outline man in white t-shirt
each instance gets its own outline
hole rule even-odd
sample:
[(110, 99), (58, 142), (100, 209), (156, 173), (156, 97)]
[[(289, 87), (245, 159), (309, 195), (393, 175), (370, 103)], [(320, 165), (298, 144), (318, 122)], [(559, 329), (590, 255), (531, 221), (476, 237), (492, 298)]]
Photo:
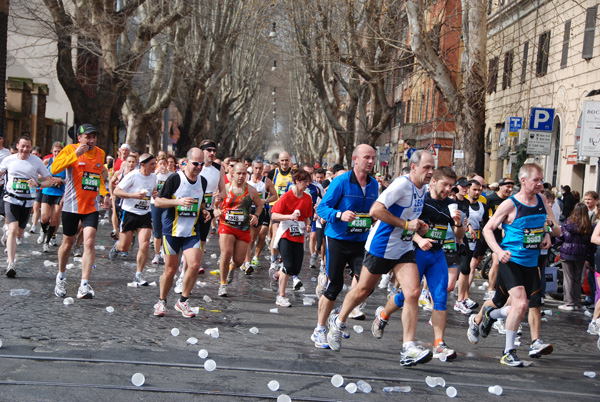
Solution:
[(157, 195), (157, 178), (154, 172), (156, 168), (156, 157), (147, 153), (141, 156), (139, 170), (135, 170), (127, 174), (119, 183), (114, 191), (115, 195), (123, 200), (121, 208), (123, 212), (120, 223), (119, 239), (109, 252), (109, 260), (114, 261), (120, 253), (127, 252), (131, 246), (134, 230), (137, 234), (138, 242), (137, 269), (133, 282), (139, 286), (147, 286), (148, 282), (144, 280), (141, 275), (148, 256), (149, 243), (152, 232), (152, 223), (150, 207), (152, 197)]
[[(28, 220), (35, 198), (35, 188), (40, 187), (49, 187), (55, 183), (55, 179), (49, 173), (41, 159), (31, 154), (32, 143), (29, 137), (23, 136), (17, 142), (17, 153), (6, 157), (0, 164), (0, 174), (6, 173), (6, 185), (4, 198), (6, 218), (6, 222), (9, 227), (7, 242), (8, 265), (5, 274), (10, 278), (16, 277), (15, 258), (17, 245), (16, 238), (22, 236)], [(38, 175), (43, 178), (42, 182), (38, 182)]]

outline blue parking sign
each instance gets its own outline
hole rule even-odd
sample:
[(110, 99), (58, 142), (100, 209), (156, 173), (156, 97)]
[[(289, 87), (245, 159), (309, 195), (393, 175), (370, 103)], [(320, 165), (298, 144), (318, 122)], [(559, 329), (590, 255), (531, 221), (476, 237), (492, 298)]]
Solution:
[(518, 132), (518, 130), (522, 128), (522, 117), (509, 117), (509, 132)]
[(554, 119), (555, 109), (549, 108), (531, 108), (531, 111), (529, 125), (529, 131), (540, 131), (553, 132), (553, 123)]

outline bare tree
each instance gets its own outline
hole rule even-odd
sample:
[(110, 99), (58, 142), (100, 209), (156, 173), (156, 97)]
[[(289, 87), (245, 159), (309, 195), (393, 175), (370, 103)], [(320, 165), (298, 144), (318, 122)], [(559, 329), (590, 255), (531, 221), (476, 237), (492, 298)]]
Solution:
[[(100, 146), (108, 147), (111, 128), (115, 127), (121, 113), (121, 109), (132, 86), (132, 81), (152, 38), (184, 16), (187, 0), (134, 0), (126, 2), (122, 9), (117, 9), (115, 0), (101, 0), (73, 1), (65, 4), (64, 0), (43, 0), (53, 20), (58, 49), (57, 70), (58, 78), (68, 97), (74, 110), (76, 123), (92, 123), (98, 128), (102, 135), (99, 142)], [(78, 50), (78, 65), (74, 65), (73, 48)], [(145, 12), (140, 12), (141, 6), (145, 6)]]
[(461, 72), (462, 80), (457, 82), (442, 56), (434, 48), (429, 38), (424, 17), (425, 13), (422, 0), (407, 0), (407, 12), (410, 29), (410, 43), (416, 59), (438, 88), (456, 124), (456, 148), (466, 150), (464, 159), (458, 159), (456, 163), (457, 171), (461, 174), (466, 173), (468, 169), (483, 173), (484, 165), (485, 92), (486, 84), (485, 58), (486, 50), (486, 3), (479, 0), (462, 0), (462, 25), (464, 49), (461, 65)]

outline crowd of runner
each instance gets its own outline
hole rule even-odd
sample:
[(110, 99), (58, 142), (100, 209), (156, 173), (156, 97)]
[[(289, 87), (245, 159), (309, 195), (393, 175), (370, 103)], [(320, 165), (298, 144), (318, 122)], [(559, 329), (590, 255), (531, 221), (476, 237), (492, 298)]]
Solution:
[[(523, 366), (515, 350), (522, 319), (527, 315), (531, 333), (530, 358), (550, 354), (554, 347), (540, 338), (546, 279), (545, 269), (550, 263), (548, 250), (553, 244), (559, 247), (564, 277), (564, 303), (558, 309), (569, 312), (581, 312), (583, 303), (596, 306), (587, 332), (600, 336), (600, 274), (594, 270), (596, 246), (600, 244), (598, 193), (589, 190), (580, 204), (566, 185), (560, 199), (544, 184), (541, 166), (525, 163), (518, 172), (518, 182), (505, 178), (488, 187), (478, 173), (460, 177), (449, 167), (436, 168), (432, 155), (424, 151), (414, 151), (402, 175), (390, 181), (373, 172), (376, 150), (364, 143), (353, 149), (351, 170), (336, 164), (331, 172), (308, 164), (295, 166), (288, 152), (281, 152), (276, 163), (232, 157), (217, 159), (217, 144), (207, 139), (180, 159), (161, 151), (157, 155), (140, 153), (123, 143), (116, 161), (96, 145), (98, 131), (88, 123), (79, 127), (75, 145), (52, 144), (51, 154), (43, 157), (27, 136), (21, 137), (9, 151), (0, 135), (1, 213), (5, 218), (2, 240), (7, 256), (6, 277), (17, 277), (16, 252), (31, 218), (30, 233), (40, 232), (37, 241), (45, 254), (57, 246), (56, 231), (62, 223), (62, 241), (58, 250), (58, 269), (54, 291), (57, 297), (67, 296), (66, 266), (71, 255), (81, 257), (82, 271), (76, 297), (87, 300), (96, 296), (89, 280), (95, 263), (95, 237), (101, 213), (111, 219), (114, 243), (107, 256), (112, 262), (127, 254), (137, 237), (136, 273), (132, 273), (134, 286), (148, 286), (142, 274), (152, 249), (152, 264), (164, 263), (154, 315), (163, 317), (168, 310), (167, 299), (172, 287), (178, 296), (173, 308), (187, 318), (196, 316), (188, 301), (199, 274), (204, 274), (202, 260), (208, 235), (218, 236), (220, 253), (218, 297), (227, 297), (235, 274), (251, 275), (260, 268), (259, 258), (266, 247), (270, 256), (269, 277), (277, 306), (292, 307), (286, 292), (304, 289), (299, 274), (305, 265), (319, 272), (316, 291), (318, 299), (316, 325), (310, 338), (316, 347), (340, 351), (343, 339), (348, 337), (347, 319), (365, 319), (364, 303), (377, 287), (388, 290), (388, 304), (377, 308), (371, 328), (374, 338), (381, 338), (392, 315), (400, 308), (403, 331), (400, 364), (406, 366), (425, 362), (433, 358), (454, 359), (457, 355), (444, 338), (449, 292), (457, 295), (452, 311), (468, 316), (467, 338), (475, 345), (494, 328), (507, 337), (500, 362), (510, 366)], [(480, 306), (469, 292), (481, 260), (491, 255), (488, 286)], [(433, 350), (423, 348), (415, 338), (420, 307), (431, 314)], [(588, 281), (596, 296), (582, 299), (581, 287), (589, 270)], [(336, 310), (335, 303), (344, 288), (345, 274), (351, 277), (350, 290)], [(304, 262), (305, 249), (309, 249), (309, 263)]]

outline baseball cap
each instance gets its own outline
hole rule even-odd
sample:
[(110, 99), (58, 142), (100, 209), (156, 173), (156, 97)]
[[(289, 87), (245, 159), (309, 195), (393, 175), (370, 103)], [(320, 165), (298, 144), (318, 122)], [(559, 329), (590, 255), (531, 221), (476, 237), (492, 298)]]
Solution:
[(455, 186), (467, 187), (468, 186), (471, 184), (467, 179), (463, 177), (464, 178), (459, 179), (455, 184)]
[(93, 125), (89, 124), (84, 124), (80, 126), (79, 125), (78, 134), (78, 135), (85, 134), (89, 134), (93, 133), (98, 134), (98, 131)]
[(515, 184), (513, 180), (509, 178), (503, 178), (499, 181), (498, 186), (510, 185), (514, 185)]

